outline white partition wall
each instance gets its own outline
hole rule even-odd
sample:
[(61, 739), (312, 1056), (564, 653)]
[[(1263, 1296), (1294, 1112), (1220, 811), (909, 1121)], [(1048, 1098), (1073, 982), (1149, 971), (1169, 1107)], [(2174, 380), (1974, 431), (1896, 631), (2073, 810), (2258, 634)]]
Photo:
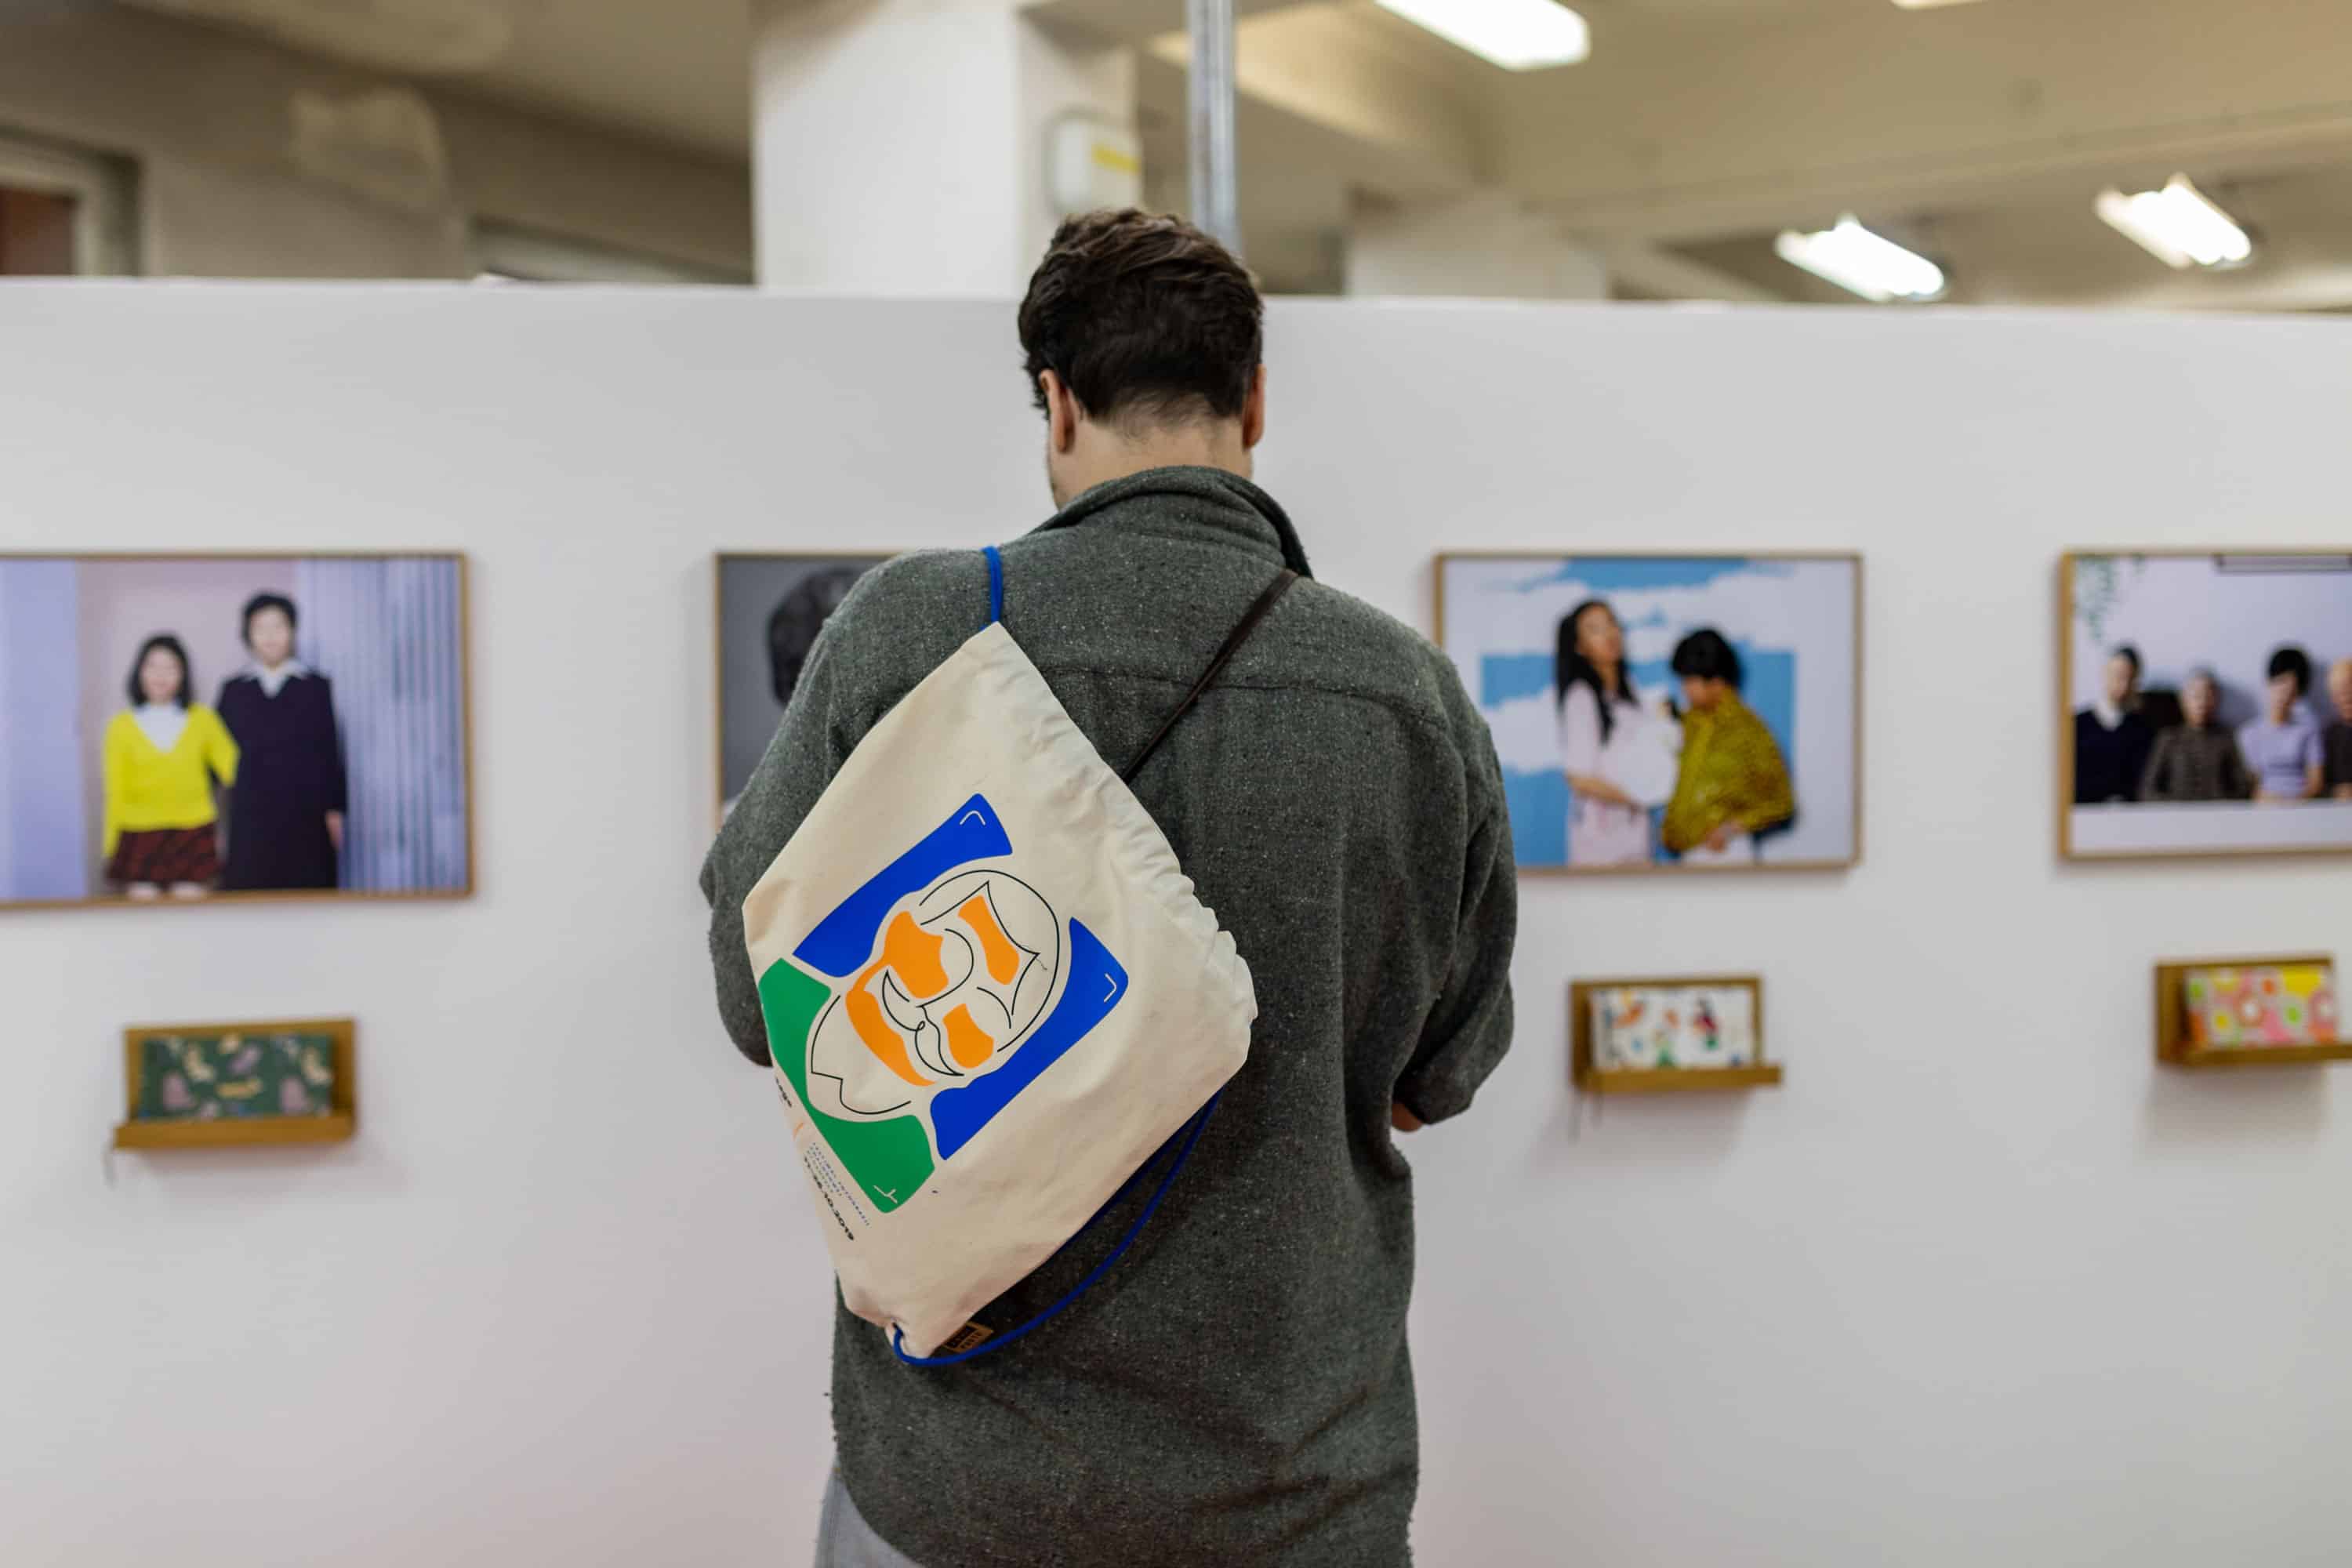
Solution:
[[(2319, 1563), (2352, 1541), (2338, 1469), (2352, 1430), (2349, 1087), (2324, 1069), (2189, 1078), (2151, 1065), (2150, 965), (2161, 956), (2322, 950), (2352, 959), (2352, 862), (2062, 868), (2054, 858), (2055, 557), (2067, 545), (2352, 542), (2342, 474), (2352, 336), (2335, 322), (1337, 303), (1276, 309), (1265, 482), (1294, 512), (1319, 574), (1425, 627), (1437, 549), (1856, 549), (1866, 552), (1864, 860), (1846, 874), (1525, 883), (1517, 1047), (1467, 1122), (1421, 1133), (1417, 1355), (1426, 1447), (1418, 1550), (1433, 1567)], [(478, 898), (456, 903), (0, 912), (0, 1031), (13, 1065), (0, 1105), (0, 1556), (16, 1564), (802, 1563), (827, 1455), (830, 1280), (768, 1083), (736, 1057), (712, 1018), (694, 875), (713, 800), (712, 552), (979, 544), (1043, 518), (1042, 467), (1007, 307), (594, 291), (12, 284), (0, 294), (0, 551), (462, 549), (471, 556)], [(106, 1156), (126, 1023), (348, 1015), (360, 1020), (360, 1138), (332, 1150)], [(1579, 1110), (1568, 1089), (1566, 993), (1572, 977), (1760, 972), (1782, 1090)]]

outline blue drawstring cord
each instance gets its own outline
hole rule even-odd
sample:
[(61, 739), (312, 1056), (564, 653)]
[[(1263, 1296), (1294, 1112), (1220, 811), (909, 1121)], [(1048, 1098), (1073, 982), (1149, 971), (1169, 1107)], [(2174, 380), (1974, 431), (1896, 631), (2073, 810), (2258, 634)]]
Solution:
[(1003, 617), (1004, 589), (1003, 571), (1000, 552), (995, 545), (982, 547), (990, 575), (990, 620), (992, 624), (1001, 622)]
[[(1072, 1289), (1031, 1321), (993, 1338), (973, 1350), (946, 1356), (915, 1357), (903, 1349), (903, 1328), (892, 1326), (892, 1349), (898, 1359), (908, 1365), (932, 1367), (955, 1365), (1003, 1348), (1054, 1318), (1085, 1294), (1126, 1254), (1180, 1173), (1223, 1094), (1220, 1089), (1195, 1116), (1178, 1152), (1149, 1201), (1111, 1253)], [(1123, 1188), (1094, 1218), (1114, 1208), (1127, 1189)], [(1153, 1162), (1148, 1161), (1137, 1173), (1139, 1178)]]

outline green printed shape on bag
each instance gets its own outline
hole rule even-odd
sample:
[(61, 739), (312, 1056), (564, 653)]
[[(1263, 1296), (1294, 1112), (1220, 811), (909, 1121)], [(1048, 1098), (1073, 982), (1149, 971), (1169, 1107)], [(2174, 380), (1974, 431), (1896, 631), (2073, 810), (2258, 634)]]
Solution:
[(849, 1121), (825, 1113), (810, 1103), (806, 1085), (806, 1063), (811, 1033), (834, 994), (828, 986), (780, 958), (761, 977), (759, 989), (773, 1059), (783, 1071), (802, 1109), (868, 1198), (887, 1213), (912, 1196), (935, 1170), (929, 1136), (919, 1119), (910, 1114), (871, 1122)]

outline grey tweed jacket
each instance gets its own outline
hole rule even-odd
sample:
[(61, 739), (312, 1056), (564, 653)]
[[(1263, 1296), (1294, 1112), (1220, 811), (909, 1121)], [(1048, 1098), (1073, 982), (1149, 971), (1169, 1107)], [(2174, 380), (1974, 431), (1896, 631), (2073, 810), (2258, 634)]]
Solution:
[[(1405, 1331), (1414, 1256), (1411, 1172), (1389, 1127), (1391, 1100), (1433, 1123), (1462, 1112), (1509, 1046), (1516, 874), (1492, 740), (1447, 661), (1425, 638), (1339, 591), (1303, 581), (1283, 600), (1138, 778), (1135, 788), (1251, 966), (1260, 1008), (1249, 1057), (1165, 1203), (1130, 1254), (1078, 1305), (1002, 1353), (947, 1370), (901, 1366), (874, 1326), (837, 1312), (833, 1406), (841, 1469), (858, 1508), (883, 1538), (926, 1567), (1391, 1568), (1404, 1563), (1418, 1470), (1416, 1413)], [(1006, 624), (1083, 731), (1115, 767), (1139, 749), (1286, 559), (1306, 565), (1287, 520), (1262, 489), (1223, 471), (1171, 468), (1100, 486), (1003, 551)], [(988, 572), (978, 551), (908, 555), (866, 574), (820, 637), (779, 732), (703, 868), (720, 1014), (745, 1055), (765, 1064), (767, 1038), (743, 942), (740, 904), (863, 736), (901, 698), (988, 619)], [(1077, 1282), (1125, 1226), (1108, 1218), (980, 1316), (998, 1330), (1024, 1321)]]

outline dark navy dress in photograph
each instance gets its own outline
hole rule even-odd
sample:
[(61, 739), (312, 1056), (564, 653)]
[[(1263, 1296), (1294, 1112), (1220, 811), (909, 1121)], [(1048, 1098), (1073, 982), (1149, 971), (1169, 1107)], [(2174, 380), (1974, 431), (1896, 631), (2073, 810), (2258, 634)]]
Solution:
[(259, 676), (250, 670), (226, 682), (216, 708), (243, 757), (229, 805), (227, 856), (220, 887), (238, 890), (331, 889), (339, 884), (339, 857), (328, 832), (327, 815), (346, 810), (347, 781), (329, 679), (299, 668), (287, 675), (273, 696)]

